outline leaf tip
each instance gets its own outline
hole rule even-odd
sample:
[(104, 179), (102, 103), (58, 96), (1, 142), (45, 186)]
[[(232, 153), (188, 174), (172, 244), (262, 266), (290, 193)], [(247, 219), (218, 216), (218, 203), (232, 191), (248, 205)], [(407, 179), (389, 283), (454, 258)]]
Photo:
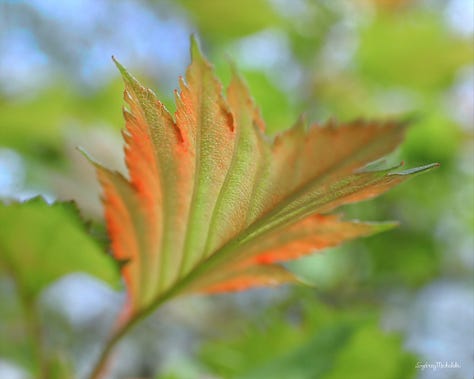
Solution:
[(125, 67), (114, 57), (116, 56), (112, 56), (112, 59), (114, 63), (119, 71), (121, 75), (123, 80), (126, 82), (133, 82), (134, 80), (133, 76), (129, 73)]
[(293, 279), (293, 283), (309, 288), (313, 288), (313, 289), (317, 287), (317, 283), (313, 281), (308, 278), (303, 277), (300, 275), (296, 275), (292, 272)]
[(121, 73), (124, 73), (122, 72), (126, 71), (123, 65), (118, 61), (114, 55), (112, 55), (111, 58), (114, 63)]
[(308, 128), (308, 118), (306, 113), (301, 113), (303, 114), (300, 114), (294, 126), (294, 128), (299, 130), (304, 133)]
[(202, 60), (204, 59), (197, 36), (194, 32), (191, 36), (190, 44), (191, 58), (193, 61), (196, 60)]
[(390, 175), (415, 175), (430, 171), (434, 169), (439, 167), (441, 165), (438, 163), (433, 163), (431, 164), (430, 164), (405, 170), (401, 172), (396, 172), (388, 174)]
[(77, 150), (93, 165), (96, 169), (103, 170), (106, 168), (104, 167), (93, 157), (83, 148), (79, 146), (77, 146), (76, 149)]
[(89, 162), (94, 163), (95, 161), (92, 157), (84, 148), (80, 146), (76, 146), (76, 150), (84, 156)]
[(396, 228), (400, 226), (400, 222), (396, 221), (388, 221), (386, 222), (382, 222), (376, 223), (372, 233), (370, 234), (372, 235), (391, 230)]
[(240, 75), (238, 70), (237, 65), (234, 59), (232, 59), (229, 55), (228, 57), (227, 55), (226, 60), (230, 68), (231, 73), (232, 75), (232, 79), (236, 79), (240, 81), (242, 81), (242, 79)]

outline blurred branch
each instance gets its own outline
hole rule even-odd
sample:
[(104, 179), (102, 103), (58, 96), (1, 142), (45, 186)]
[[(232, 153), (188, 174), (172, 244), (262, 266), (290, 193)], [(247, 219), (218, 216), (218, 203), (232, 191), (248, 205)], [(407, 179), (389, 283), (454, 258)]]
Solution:
[(37, 379), (49, 379), (49, 366), (47, 360), (47, 354), (45, 354), (44, 345), (44, 341), (39, 314), (37, 306), (36, 299), (28, 295), (23, 289), (17, 275), (11, 266), (12, 265), (7, 265), (8, 272), (10, 275), (15, 285), (18, 295), (20, 301), (24, 311), (24, 317), (25, 327), (36, 358), (36, 371)]

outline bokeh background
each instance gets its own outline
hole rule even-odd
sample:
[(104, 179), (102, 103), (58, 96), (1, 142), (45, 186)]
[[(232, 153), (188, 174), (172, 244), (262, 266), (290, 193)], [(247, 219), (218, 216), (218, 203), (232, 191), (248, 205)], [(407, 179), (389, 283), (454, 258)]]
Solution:
[[(403, 147), (387, 159), (389, 163), (404, 160), (409, 167), (440, 161), (442, 167), (405, 184), (374, 201), (345, 207), (342, 212), (349, 218), (401, 221), (398, 229), (350, 243), (292, 263), (291, 268), (315, 286), (257, 290), (240, 294), (180, 299), (167, 305), (137, 327), (117, 350), (109, 378), (266, 378), (465, 379), (474, 375), (474, 142), (474, 3), (470, 0), (226, 0), (122, 0), (0, 0), (0, 201), (24, 200), (39, 194), (49, 201), (75, 199), (83, 216), (95, 225), (96, 237), (104, 239), (98, 188), (92, 168), (75, 147), (81, 146), (107, 165), (123, 170), (120, 134), (123, 85), (110, 58), (113, 54), (173, 110), (172, 92), (189, 62), (189, 35), (195, 33), (224, 83), (230, 81), (229, 59), (237, 65), (261, 108), (270, 135), (289, 127), (302, 111), (311, 120), (410, 117), (414, 120)], [(77, 274), (61, 279), (41, 294), (40, 303), (47, 351), (56, 357), (62, 378), (85, 377), (109, 331), (124, 295), (87, 275)], [(4, 379), (32, 378), (30, 348), (22, 327), (22, 312), (9, 277), (0, 273), (0, 377)], [(457, 368), (422, 369), (421, 363), (457, 363)]]

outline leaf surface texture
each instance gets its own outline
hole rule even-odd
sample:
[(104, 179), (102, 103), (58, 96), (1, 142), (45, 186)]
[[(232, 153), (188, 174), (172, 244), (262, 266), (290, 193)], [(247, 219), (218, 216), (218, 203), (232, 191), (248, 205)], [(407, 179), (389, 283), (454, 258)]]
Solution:
[(189, 292), (204, 292), (213, 293), (295, 281), (295, 277), (279, 263), (361, 236), (366, 236), (392, 227), (393, 223), (366, 223), (342, 220), (339, 216), (328, 213), (342, 205), (372, 198), (413, 176), (436, 166), (432, 165), (404, 171), (393, 169), (371, 171), (363, 168), (394, 150), (403, 140), (406, 124), (394, 121), (378, 122), (360, 121), (344, 124), (333, 123), (308, 125), (300, 118), (293, 127), (273, 138), (266, 135), (264, 122), (242, 79), (235, 73), (225, 94), (209, 63), (193, 40), (191, 49), (192, 61), (175, 94), (177, 107), (176, 113), (172, 116), (151, 90), (145, 88), (117, 62), (125, 83), (125, 158), (129, 173), (127, 178), (96, 163), (99, 180), (102, 184), (105, 216), (115, 258), (129, 262), (123, 266), (131, 312), (141, 312), (174, 295)]

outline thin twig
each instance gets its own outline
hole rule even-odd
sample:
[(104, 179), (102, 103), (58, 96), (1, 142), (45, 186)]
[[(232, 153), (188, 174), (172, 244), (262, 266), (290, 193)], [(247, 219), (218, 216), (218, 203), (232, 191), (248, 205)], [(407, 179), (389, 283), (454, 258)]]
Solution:
[(35, 351), (35, 355), (37, 359), (38, 367), (38, 379), (47, 379), (48, 377), (49, 369), (47, 359), (44, 348), (44, 340), (38, 311), (35, 300), (19, 294), (21, 299), (25, 313), (25, 319), (28, 333)]

